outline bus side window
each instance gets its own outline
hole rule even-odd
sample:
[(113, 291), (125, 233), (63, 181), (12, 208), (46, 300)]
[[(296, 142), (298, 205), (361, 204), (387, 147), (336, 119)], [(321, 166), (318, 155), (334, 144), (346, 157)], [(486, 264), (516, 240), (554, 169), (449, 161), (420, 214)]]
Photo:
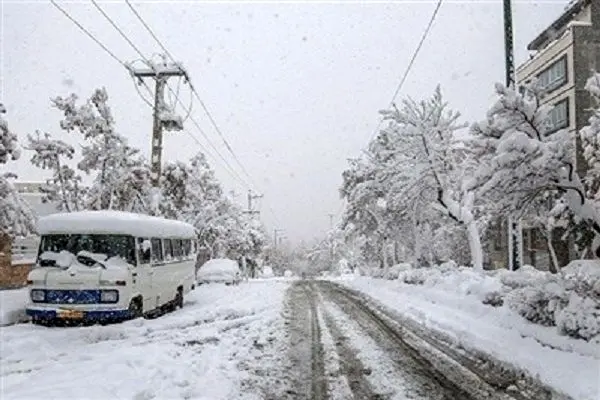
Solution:
[(191, 240), (189, 239), (185, 239), (183, 240), (184, 256), (186, 258), (190, 258), (191, 254)]
[(164, 257), (165, 261), (172, 261), (173, 259), (173, 251), (171, 239), (163, 239), (163, 241)]
[(173, 239), (172, 241), (173, 251), (173, 255), (176, 259), (180, 259), (182, 256), (182, 251), (181, 240), (179, 239)]
[(152, 255), (152, 262), (157, 263), (163, 262), (164, 259), (163, 254), (163, 248), (161, 239), (153, 238), (151, 239)]
[(138, 238), (138, 255), (139, 263), (142, 264), (149, 264), (151, 260), (151, 244), (149, 239), (145, 238)]

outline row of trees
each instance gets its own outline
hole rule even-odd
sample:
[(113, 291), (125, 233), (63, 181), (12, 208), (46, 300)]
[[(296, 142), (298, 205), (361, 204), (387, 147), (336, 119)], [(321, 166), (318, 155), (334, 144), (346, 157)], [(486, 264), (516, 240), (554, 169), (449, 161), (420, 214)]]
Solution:
[[(50, 177), (41, 189), (44, 202), (56, 204), (58, 211), (69, 212), (84, 210), (117, 210), (141, 213), (152, 213), (188, 222), (197, 228), (200, 242), (212, 256), (236, 258), (242, 255), (256, 258), (266, 244), (266, 232), (260, 223), (246, 214), (224, 194), (223, 189), (203, 154), (199, 153), (187, 162), (169, 162), (164, 165), (158, 194), (152, 187), (150, 166), (139, 150), (129, 145), (125, 136), (119, 133), (109, 104), (107, 90), (96, 89), (88, 100), (80, 104), (76, 95), (54, 98), (50, 104), (63, 114), (60, 122), (61, 136), (79, 135), (80, 150), (47, 132), (39, 131), (27, 136), (27, 142), (24, 147), (31, 155), (31, 163), (49, 173)], [(16, 191), (9, 179), (17, 177), (9, 172), (0, 176), (0, 230), (7, 237), (24, 236), (34, 231), (35, 222), (32, 212)], [(0, 118), (0, 163), (5, 164), (20, 157), (20, 153), (16, 135), (9, 130), (6, 120)], [(91, 184), (85, 186), (83, 177), (91, 177)]]
[[(485, 261), (483, 244), (491, 226), (509, 216), (524, 220), (546, 235), (554, 271), (559, 267), (551, 242), (557, 226), (566, 227), (580, 239), (580, 249), (588, 247), (593, 237), (600, 233), (600, 110), (593, 111), (588, 126), (575, 134), (564, 129), (553, 129), (549, 116), (552, 107), (541, 105), (544, 92), (538, 83), (534, 82), (519, 90), (496, 85), (497, 100), (489, 110), (485, 119), (470, 126), (461, 121), (460, 114), (449, 107), (438, 88), (430, 99), (419, 101), (405, 99), (401, 103), (381, 112), (388, 124), (369, 144), (363, 156), (349, 161), (349, 167), (344, 171), (341, 193), (346, 205), (340, 230), (343, 244), (350, 249), (358, 248), (362, 262), (377, 263), (385, 268), (394, 262), (409, 261), (419, 264), (432, 264), (451, 259), (482, 269)], [(588, 80), (586, 88), (595, 101), (600, 101), (600, 75), (596, 74)], [(575, 165), (575, 142), (582, 142), (585, 165)], [(466, 243), (470, 249), (468, 259), (464, 260)]]

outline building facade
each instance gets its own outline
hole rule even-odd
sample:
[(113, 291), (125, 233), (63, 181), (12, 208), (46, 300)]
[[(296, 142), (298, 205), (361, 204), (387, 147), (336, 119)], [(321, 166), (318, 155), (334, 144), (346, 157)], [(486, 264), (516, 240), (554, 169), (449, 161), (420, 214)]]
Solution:
[[(591, 97), (585, 89), (586, 82), (593, 72), (600, 69), (600, 0), (579, 0), (571, 3), (568, 9), (546, 29), (537, 36), (528, 46), (531, 58), (516, 69), (516, 80), (519, 88), (535, 79), (543, 88), (545, 93), (542, 99), (542, 104), (552, 106), (549, 116), (550, 132), (562, 129), (569, 130), (575, 143), (573, 161), (576, 169), (581, 175), (585, 174), (587, 168), (580, 139), (577, 132), (587, 124), (593, 106)], [(525, 217), (522, 222), (523, 248), (523, 262), (544, 270), (548, 269), (551, 262), (547, 238), (540, 230), (534, 229)], [(565, 228), (558, 227), (552, 234), (552, 241), (560, 267), (564, 266), (575, 257), (574, 241), (572, 237), (565, 236)]]

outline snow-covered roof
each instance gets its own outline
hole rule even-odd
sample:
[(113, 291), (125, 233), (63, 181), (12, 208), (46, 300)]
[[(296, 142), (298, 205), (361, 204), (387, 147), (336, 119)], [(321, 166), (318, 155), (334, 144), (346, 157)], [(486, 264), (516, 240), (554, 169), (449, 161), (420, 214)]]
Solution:
[(130, 235), (138, 237), (187, 238), (195, 237), (195, 229), (192, 225), (179, 221), (138, 214), (116, 211), (84, 211), (80, 212), (54, 214), (40, 218), (38, 222), (38, 231), (40, 235), (66, 233), (97, 234), (119, 234)]

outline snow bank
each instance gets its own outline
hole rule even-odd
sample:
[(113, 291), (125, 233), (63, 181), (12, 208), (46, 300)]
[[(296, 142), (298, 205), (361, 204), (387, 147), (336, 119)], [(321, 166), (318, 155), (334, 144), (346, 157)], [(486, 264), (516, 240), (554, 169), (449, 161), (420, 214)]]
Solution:
[[(589, 341), (600, 342), (600, 263), (593, 261), (575, 261), (564, 268), (561, 275), (555, 275), (537, 270), (530, 266), (525, 266), (517, 271), (500, 270), (479, 272), (467, 267), (458, 267), (455, 263), (449, 262), (430, 268), (412, 268), (409, 263), (391, 267), (386, 279), (396, 279), (404, 284), (422, 286), (436, 289), (463, 296), (473, 296), (486, 305), (497, 307), (505, 306), (527, 320), (545, 326), (556, 327), (558, 333)], [(375, 277), (382, 277), (380, 273)]]
[(25, 309), (28, 299), (29, 291), (26, 287), (21, 289), (11, 290), (4, 290), (0, 291), (0, 326), (5, 326), (17, 323), (26, 320)]

